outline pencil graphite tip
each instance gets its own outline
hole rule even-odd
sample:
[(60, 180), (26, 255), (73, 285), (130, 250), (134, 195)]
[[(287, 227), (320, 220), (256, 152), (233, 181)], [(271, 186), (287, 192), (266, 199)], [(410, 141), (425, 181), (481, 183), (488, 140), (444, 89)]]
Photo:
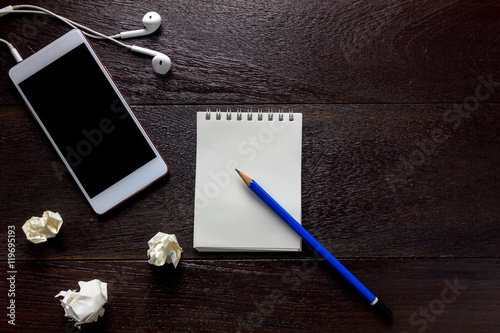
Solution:
[(252, 179), (243, 173), (241, 172), (237, 169), (235, 169), (239, 176), (240, 176), (247, 186), (250, 186), (250, 184), (252, 181)]

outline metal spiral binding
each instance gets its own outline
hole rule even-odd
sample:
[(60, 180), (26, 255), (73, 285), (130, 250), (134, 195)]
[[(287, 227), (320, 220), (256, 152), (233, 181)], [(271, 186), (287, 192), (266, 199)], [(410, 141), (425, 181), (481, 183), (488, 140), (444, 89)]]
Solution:
[(273, 120), (273, 109), (269, 108), (268, 109), (268, 120), (271, 121)]
[[(221, 111), (220, 107), (215, 108), (216, 120), (222, 120), (222, 113), (225, 113), (226, 120), (232, 120), (233, 112), (232, 108), (226, 108), (225, 112)], [(240, 122), (243, 118), (243, 113), (242, 108), (236, 108), (236, 120)], [(267, 117), (268, 121), (273, 121), (274, 117), (274, 110), (271, 108), (267, 108)], [(264, 116), (263, 115), (264, 113), (262, 108), (257, 108), (257, 120), (262, 121)], [(282, 108), (278, 108), (278, 121), (284, 121), (284, 116), (285, 114)], [(248, 107), (247, 112), (247, 120), (250, 121), (253, 119), (253, 109)], [(294, 110), (290, 108), (288, 111), (289, 121), (294, 121)], [(208, 106), (206, 112), (205, 119), (210, 120), (212, 111)]]

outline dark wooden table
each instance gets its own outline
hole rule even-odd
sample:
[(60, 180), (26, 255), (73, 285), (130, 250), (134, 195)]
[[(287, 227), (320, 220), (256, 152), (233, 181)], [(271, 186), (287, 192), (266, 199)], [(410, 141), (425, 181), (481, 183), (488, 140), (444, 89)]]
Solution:
[[(6, 47), (0, 47), (0, 109), (1, 207), (0, 288), (1, 332), (76, 332), (55, 296), (60, 290), (78, 289), (77, 282), (98, 279), (108, 283), (109, 297), (105, 314), (98, 322), (82, 326), (81, 332), (454, 332), (496, 332), (500, 324), (500, 3), (496, 1), (325, 1), (311, 0), (235, 1), (223, 0), (123, 1), (111, 3), (78, 0), (33, 2), (108, 34), (141, 27), (141, 18), (149, 9), (161, 13), (164, 23), (158, 33), (130, 42), (166, 53), (173, 61), (172, 74), (166, 79), (153, 75), (150, 58), (136, 55), (104, 41), (91, 41), (97, 52), (171, 168), (168, 176), (106, 216), (94, 214), (8, 78), (7, 70), (15, 64)], [(196, 112), (211, 107), (291, 108), (303, 113), (302, 198), (303, 225), (394, 311), (394, 323), (386, 324), (306, 245), (300, 254), (199, 253), (192, 248), (196, 149)], [(9, 16), (0, 18), (0, 37), (10, 40), (26, 58), (70, 29), (56, 20), (33, 15)], [(147, 241), (159, 231), (176, 234), (184, 252), (178, 269), (147, 264)], [(58, 236), (41, 245), (27, 242), (20, 226), (31, 216), (40, 216), (45, 209), (60, 212), (65, 222)], [(15, 225), (15, 326), (8, 325), (7, 230)]]

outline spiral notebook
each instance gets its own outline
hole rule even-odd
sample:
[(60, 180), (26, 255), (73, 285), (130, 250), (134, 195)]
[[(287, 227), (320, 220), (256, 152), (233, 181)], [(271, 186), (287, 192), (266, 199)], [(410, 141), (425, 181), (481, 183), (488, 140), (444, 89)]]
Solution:
[(197, 112), (197, 148), (194, 227), (194, 247), (199, 251), (237, 251), (241, 252), (260, 251), (301, 251), (301, 238), (290, 228), (268, 207), (248, 189), (236, 172), (235, 167), (254, 178), (301, 224), (301, 156), (302, 134), (302, 114), (298, 113), (267, 110), (254, 112), (250, 110), (244, 112), (239, 109), (235, 112), (228, 111), (222, 112), (218, 109), (214, 112)]

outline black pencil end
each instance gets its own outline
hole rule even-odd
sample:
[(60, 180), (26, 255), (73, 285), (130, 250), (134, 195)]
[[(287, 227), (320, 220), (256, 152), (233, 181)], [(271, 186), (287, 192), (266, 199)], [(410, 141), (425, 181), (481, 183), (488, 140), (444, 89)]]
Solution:
[(391, 310), (387, 307), (379, 300), (373, 305), (374, 310), (384, 319), (389, 322), (392, 322), (393, 320), (393, 314)]
[(239, 175), (240, 173), (240, 171), (239, 170), (235, 168), (235, 170)]

